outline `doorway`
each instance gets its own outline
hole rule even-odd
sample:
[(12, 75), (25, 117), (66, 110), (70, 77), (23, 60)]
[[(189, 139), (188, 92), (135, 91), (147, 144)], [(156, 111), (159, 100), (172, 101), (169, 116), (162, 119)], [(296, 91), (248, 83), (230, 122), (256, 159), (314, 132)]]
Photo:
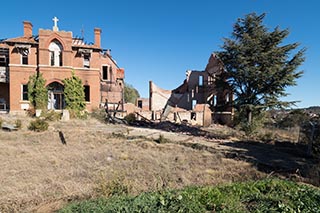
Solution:
[(52, 82), (54, 83), (51, 83), (47, 86), (48, 90), (48, 109), (57, 110), (61, 110), (65, 108), (65, 104), (64, 91), (63, 93), (64, 88), (63, 85), (57, 82)]

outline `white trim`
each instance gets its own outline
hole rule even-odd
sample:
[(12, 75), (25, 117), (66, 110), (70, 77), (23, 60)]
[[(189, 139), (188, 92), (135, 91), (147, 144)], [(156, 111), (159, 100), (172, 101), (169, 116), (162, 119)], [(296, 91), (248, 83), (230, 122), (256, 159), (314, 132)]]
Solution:
[(74, 67), (75, 71), (79, 70), (88, 71), (101, 71), (99, 69), (95, 68), (90, 68), (78, 67)]
[(18, 64), (10, 64), (7, 66), (12, 67), (29, 67), (36, 68), (38, 67), (34, 65), (30, 65)]
[(74, 69), (75, 71), (79, 70), (90, 71), (100, 71), (100, 69), (98, 68), (86, 68), (80, 67), (64, 66), (52, 66), (43, 64), (39, 64), (38, 67), (52, 68), (59, 69), (65, 68)]

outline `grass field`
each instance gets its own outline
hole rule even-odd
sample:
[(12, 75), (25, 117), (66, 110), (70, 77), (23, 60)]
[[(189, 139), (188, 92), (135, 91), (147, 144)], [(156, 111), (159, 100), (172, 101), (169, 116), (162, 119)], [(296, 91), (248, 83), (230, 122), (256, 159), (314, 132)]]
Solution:
[(299, 185), (293, 182), (276, 179), (265, 179), (265, 180), (236, 183), (214, 187), (188, 187), (182, 190), (176, 190), (145, 193), (135, 197), (129, 196), (116, 196), (109, 199), (103, 198), (72, 204), (58, 212), (64, 213), (79, 212), (93, 212), (97, 213), (102, 212), (191, 212), (237, 212), (241, 213), (252, 212), (320, 212), (320, 189), (304, 185)]
[[(314, 177), (303, 174), (303, 168), (308, 168), (312, 171), (317, 171), (311, 168), (317, 165), (311, 160), (297, 154), (296, 146), (275, 143), (269, 144), (254, 142), (237, 141), (233, 139), (216, 139), (191, 135), (184, 132), (170, 132), (154, 129), (130, 127), (122, 125), (105, 124), (91, 118), (84, 120), (72, 120), (65, 122), (49, 122), (49, 129), (44, 132), (33, 132), (27, 129), (31, 118), (26, 117), (2, 116), (2, 121), (14, 123), (16, 119), (21, 119), (22, 128), (14, 132), (0, 131), (0, 178), (1, 182), (0, 193), (0, 212), (54, 212), (71, 202), (101, 197), (110, 197), (120, 194), (135, 196), (145, 192), (180, 189), (190, 186), (214, 186), (228, 183), (262, 179), (268, 176), (278, 176), (315, 184), (319, 174), (314, 172)], [(224, 132), (223, 127), (212, 127), (208, 131)], [(63, 132), (66, 142), (66, 146), (62, 142), (58, 132)]]

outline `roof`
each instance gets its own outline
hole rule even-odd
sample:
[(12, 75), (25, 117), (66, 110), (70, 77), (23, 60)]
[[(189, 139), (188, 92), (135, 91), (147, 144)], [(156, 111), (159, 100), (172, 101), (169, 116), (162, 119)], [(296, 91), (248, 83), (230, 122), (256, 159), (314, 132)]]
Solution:
[(72, 38), (72, 46), (75, 47), (80, 47), (90, 49), (101, 49), (101, 48), (96, 46), (95, 44), (91, 43), (86, 43), (83, 38), (79, 38), (75, 37), (76, 38)]
[(32, 36), (33, 37), (18, 37), (14, 38), (6, 39), (1, 42), (3, 42), (8, 43), (6, 42), (21, 43), (36, 44), (38, 44), (37, 40), (36, 42), (36, 37)]

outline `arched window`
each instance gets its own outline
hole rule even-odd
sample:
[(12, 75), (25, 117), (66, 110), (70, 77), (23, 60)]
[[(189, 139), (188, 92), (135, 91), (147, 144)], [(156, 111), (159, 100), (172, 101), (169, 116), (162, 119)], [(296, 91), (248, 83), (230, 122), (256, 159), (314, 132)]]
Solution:
[(62, 46), (60, 42), (56, 40), (55, 40), (51, 42), (49, 46), (50, 56), (50, 65), (53, 66), (62, 66), (62, 54), (63, 50)]

